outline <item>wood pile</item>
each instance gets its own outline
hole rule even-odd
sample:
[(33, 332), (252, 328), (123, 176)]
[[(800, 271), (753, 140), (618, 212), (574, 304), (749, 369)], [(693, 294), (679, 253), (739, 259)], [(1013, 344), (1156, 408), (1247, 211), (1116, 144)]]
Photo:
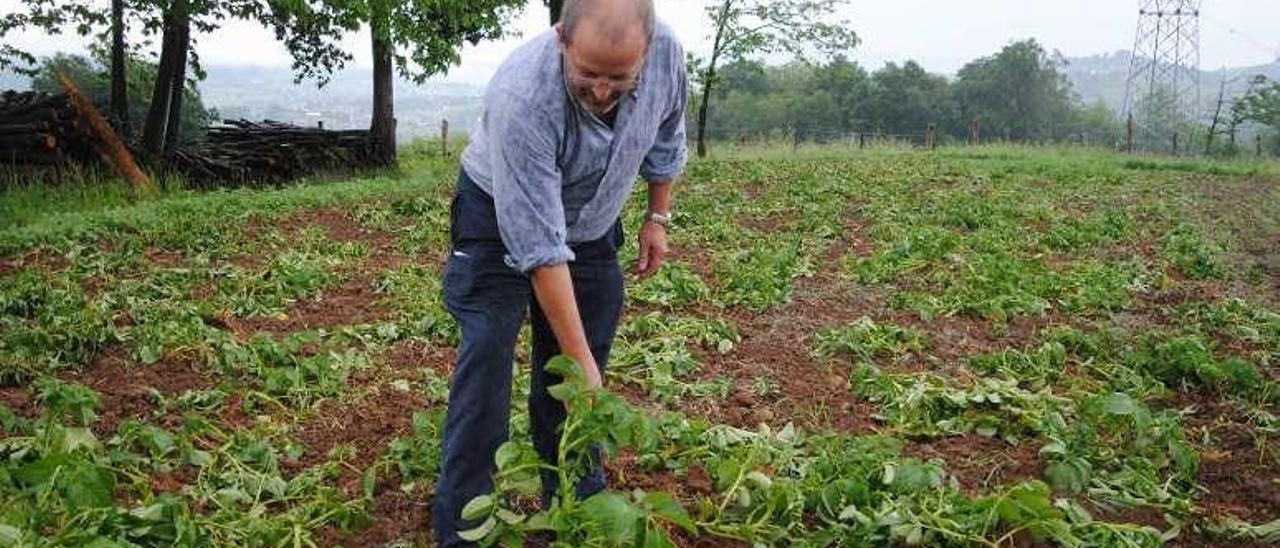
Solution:
[(292, 180), (322, 171), (346, 171), (369, 166), (371, 159), (368, 130), (333, 131), (298, 126), (269, 120), (259, 123), (242, 120), (224, 120), (224, 126), (210, 127), (203, 143), (174, 150), (169, 157), (169, 165), (197, 184), (248, 183), (252, 182), (275, 183)]
[(85, 127), (66, 94), (51, 95), (43, 93), (10, 91), (0, 92), (0, 164), (54, 165), (72, 161), (91, 161), (97, 157)]

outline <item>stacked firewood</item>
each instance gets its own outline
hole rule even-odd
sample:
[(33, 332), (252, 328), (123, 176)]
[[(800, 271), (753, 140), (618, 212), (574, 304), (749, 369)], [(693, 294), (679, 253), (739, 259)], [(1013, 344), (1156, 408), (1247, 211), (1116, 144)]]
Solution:
[(76, 111), (65, 94), (52, 95), (33, 92), (19, 92), (10, 90), (0, 93), (0, 163), (40, 165), (60, 164), (70, 160), (87, 161), (96, 157), (90, 140)]
[(275, 183), (292, 180), (322, 171), (345, 171), (370, 166), (369, 132), (365, 130), (330, 131), (317, 128), (308, 128), (269, 120), (259, 123), (242, 120), (225, 120), (223, 126), (209, 128), (205, 141), (194, 146), (175, 150), (170, 154), (170, 165), (186, 176), (190, 181), (203, 184), (248, 183), (254, 182)]

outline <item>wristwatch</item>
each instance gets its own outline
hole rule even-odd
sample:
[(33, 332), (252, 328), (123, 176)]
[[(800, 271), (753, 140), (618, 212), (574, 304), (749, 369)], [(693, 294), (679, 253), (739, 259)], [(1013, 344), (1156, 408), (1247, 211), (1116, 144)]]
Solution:
[(644, 220), (648, 222), (653, 222), (665, 228), (670, 228), (673, 217), (670, 213), (664, 214), (652, 211), (648, 211), (645, 216)]

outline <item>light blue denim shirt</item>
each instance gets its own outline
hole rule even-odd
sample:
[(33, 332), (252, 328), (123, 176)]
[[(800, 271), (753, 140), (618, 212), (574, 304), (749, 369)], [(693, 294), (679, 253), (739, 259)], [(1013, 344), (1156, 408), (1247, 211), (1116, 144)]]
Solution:
[(462, 158), (463, 170), (494, 200), (500, 235), (508, 253), (508, 264), (524, 273), (541, 266), (561, 264), (574, 260), (569, 244), (594, 240), (604, 236), (617, 220), (639, 174), (650, 184), (669, 184), (682, 170), (687, 158), (685, 115), (688, 87), (683, 48), (667, 25), (658, 22), (635, 90), (622, 96), (612, 129), (582, 109), (567, 91), (555, 30), (548, 30), (520, 47), (503, 63), (487, 86), (483, 115)]

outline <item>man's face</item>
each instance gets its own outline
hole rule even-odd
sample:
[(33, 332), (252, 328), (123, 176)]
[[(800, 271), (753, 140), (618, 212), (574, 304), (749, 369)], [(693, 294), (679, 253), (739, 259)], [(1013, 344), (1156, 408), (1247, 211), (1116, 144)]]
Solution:
[(563, 53), (567, 84), (570, 92), (589, 110), (598, 116), (608, 114), (617, 104), (623, 94), (635, 89), (644, 60), (647, 44), (641, 32), (628, 33), (627, 39), (611, 43), (606, 36), (589, 28), (580, 27), (576, 31), (572, 43), (565, 44), (562, 32), (560, 43)]

